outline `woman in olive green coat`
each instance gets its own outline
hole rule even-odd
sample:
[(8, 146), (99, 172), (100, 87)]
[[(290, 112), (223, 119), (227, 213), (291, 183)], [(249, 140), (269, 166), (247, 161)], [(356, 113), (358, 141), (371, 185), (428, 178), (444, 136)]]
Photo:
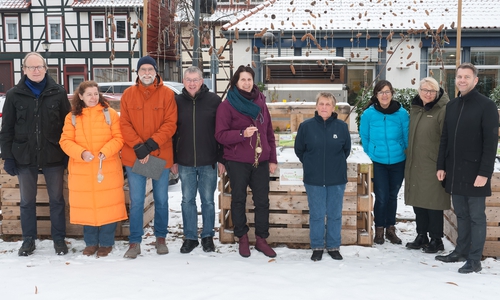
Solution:
[(405, 205), (412, 205), (416, 215), (417, 237), (413, 242), (407, 243), (406, 247), (410, 249), (422, 249), (427, 253), (435, 253), (444, 248), (441, 238), (443, 237), (443, 210), (450, 209), (450, 195), (446, 193), (440, 181), (436, 178), (436, 166), (442, 129), (445, 116), (446, 105), (449, 101), (449, 97), (433, 78), (427, 77), (420, 82), (419, 93), (412, 101), (410, 113), (410, 128), (405, 171)]

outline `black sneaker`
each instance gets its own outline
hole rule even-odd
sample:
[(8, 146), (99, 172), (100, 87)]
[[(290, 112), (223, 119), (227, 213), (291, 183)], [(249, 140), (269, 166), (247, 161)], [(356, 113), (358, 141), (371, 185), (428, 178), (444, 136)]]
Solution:
[(202, 246), (204, 252), (214, 252), (215, 250), (215, 246), (213, 242), (213, 237), (209, 236), (209, 237), (202, 238), (201, 242)]
[(313, 253), (311, 257), (311, 260), (316, 261), (320, 261), (322, 258), (323, 252), (325, 251), (321, 250), (313, 250)]
[(26, 237), (23, 241), (23, 243), (21, 247), (18, 251), (18, 255), (21, 256), (27, 256), (32, 254), (36, 247), (35, 246), (35, 242), (32, 237)]
[(64, 255), (68, 253), (68, 248), (64, 239), (62, 240), (54, 241), (54, 245), (55, 253), (58, 255)]
[(198, 240), (194, 240), (186, 239), (181, 247), (180, 252), (183, 253), (189, 253), (195, 248), (196, 248), (199, 244)]

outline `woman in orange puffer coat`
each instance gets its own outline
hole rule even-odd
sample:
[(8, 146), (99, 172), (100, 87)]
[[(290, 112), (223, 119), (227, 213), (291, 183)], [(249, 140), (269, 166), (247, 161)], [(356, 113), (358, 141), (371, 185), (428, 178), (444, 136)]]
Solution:
[[(123, 171), (119, 153), (123, 145), (123, 138), (121, 133), (118, 113), (111, 108), (98, 89), (98, 84), (94, 81), (85, 81), (80, 84), (73, 96), (73, 110), (66, 117), (59, 145), (68, 156), (70, 220), (71, 223), (84, 225), (84, 239), (86, 246), (82, 254), (90, 256), (97, 252), (98, 257), (107, 256), (113, 248), (117, 222), (126, 219), (125, 199), (123, 187), (124, 183)], [(100, 169), (100, 160), (102, 160), (102, 169)]]

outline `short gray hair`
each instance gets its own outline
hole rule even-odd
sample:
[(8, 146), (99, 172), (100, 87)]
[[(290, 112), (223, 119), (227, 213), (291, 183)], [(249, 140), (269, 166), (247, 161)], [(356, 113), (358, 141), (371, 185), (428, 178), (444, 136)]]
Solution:
[(316, 96), (316, 105), (318, 104), (319, 100), (321, 97), (326, 98), (332, 101), (332, 104), (335, 108), (336, 103), (336, 99), (332, 93), (328, 92), (319, 92)]
[(203, 79), (203, 74), (202, 72), (198, 67), (194, 66), (191, 66), (187, 68), (184, 72), (184, 77), (188, 74), (197, 73), (201, 79), (202, 77)]

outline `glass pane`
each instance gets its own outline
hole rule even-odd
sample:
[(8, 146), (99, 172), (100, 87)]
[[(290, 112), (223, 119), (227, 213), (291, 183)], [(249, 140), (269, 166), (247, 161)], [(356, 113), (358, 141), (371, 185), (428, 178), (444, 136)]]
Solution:
[(444, 71), (440, 69), (431, 69), (430, 72), (429, 76), (434, 78), (445, 91), (449, 96), (450, 98), (451, 99), (455, 97), (455, 69), (445, 69)]
[(354, 106), (356, 98), (361, 90), (371, 84), (373, 80), (373, 69), (372, 67), (364, 69), (353, 69), (352, 66), (349, 70), (347, 79), (348, 83), (348, 103)]
[(60, 24), (50, 24), (50, 34), (51, 40), (61, 40)]
[(477, 68), (479, 69), (478, 80), (476, 87), (480, 93), (484, 95), (489, 97), (489, 96), (493, 90), (499, 83), (499, 75), (500, 69), (481, 69)]
[(117, 20), (116, 23), (117, 30), (116, 35), (117, 39), (123, 39), (127, 38), (126, 33), (126, 21)]
[(441, 63), (437, 58), (439, 57), (443, 59), (444, 63), (444, 65), (453, 65), (453, 67), (456, 63), (456, 48), (450, 48), (440, 49), (441, 53), (436, 52), (432, 54), (432, 48), (429, 48), (428, 56), (427, 59), (428, 59), (427, 63), (432, 66), (441, 65)]
[(98, 21), (94, 21), (94, 38), (99, 39), (105, 38), (104, 37), (104, 21), (100, 20)]
[(499, 63), (500, 54), (500, 50), (492, 51), (473, 51), (475, 50), (471, 51), (471, 63), (472, 63), (477, 66), (478, 65), (498, 65)]
[(15, 23), (9, 23), (7, 24), (8, 28), (8, 39), (11, 40), (16, 40), (18, 39), (17, 34), (17, 24)]

